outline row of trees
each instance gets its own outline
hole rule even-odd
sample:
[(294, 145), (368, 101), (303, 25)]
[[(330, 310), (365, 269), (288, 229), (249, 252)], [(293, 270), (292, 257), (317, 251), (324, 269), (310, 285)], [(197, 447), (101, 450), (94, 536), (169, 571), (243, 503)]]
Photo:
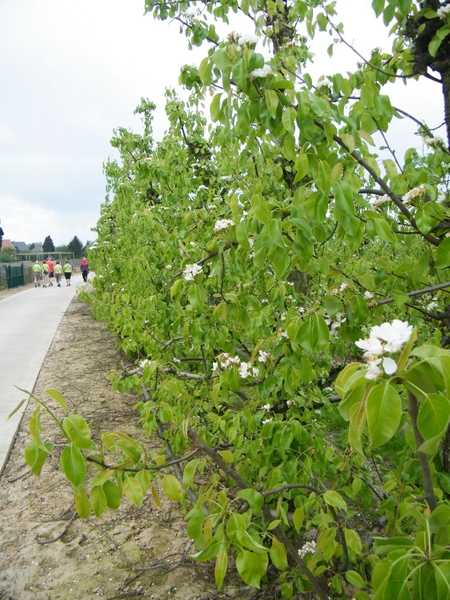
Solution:
[[(55, 247), (52, 238), (48, 235), (45, 239), (42, 245), (43, 252), (53, 252), (57, 251), (62, 252), (73, 252), (75, 258), (81, 258), (85, 254), (86, 254), (91, 242), (87, 241), (84, 245), (77, 236), (74, 236), (67, 245), (62, 245)], [(30, 244), (29, 248), (31, 252), (37, 244)]]
[[(217, 587), (223, 587), (232, 568), (251, 587), (274, 584), (282, 597), (349, 598), (368, 600), (448, 598), (450, 594), (450, 379), (449, 324), (450, 210), (448, 141), (434, 136), (426, 121), (391, 103), (387, 85), (431, 78), (449, 106), (450, 6), (437, 1), (373, 0), (373, 10), (394, 35), (391, 53), (375, 49), (352, 73), (314, 74), (310, 44), (318, 30), (329, 33), (331, 45), (348, 42), (334, 2), (317, 0), (288, 1), (224, 0), (204, 3), (146, 0), (146, 9), (157, 19), (176, 19), (192, 45), (208, 44), (210, 49), (198, 68), (184, 67), (179, 80), (192, 92), (187, 103), (168, 90), (166, 110), (171, 126), (158, 144), (152, 135), (153, 104), (144, 99), (136, 111), (144, 121), (142, 134), (118, 128), (112, 141), (121, 158), (105, 165), (108, 197), (97, 225), (98, 240), (88, 255), (96, 276), (91, 301), (96, 317), (106, 321), (134, 365), (112, 377), (116, 389), (139, 393), (143, 438), (137, 440), (118, 430), (93, 436), (84, 416), (69, 411), (65, 399), (53, 389), (47, 392), (58, 410), (40, 398), (30, 428), (33, 437), (25, 453), (33, 472), (38, 475), (55, 444), (43, 440), (40, 409), (48, 409), (65, 441), (59, 464), (73, 487), (76, 510), (84, 517), (117, 508), (124, 496), (139, 506), (149, 489), (157, 506), (161, 490), (186, 511), (187, 533), (196, 544), (195, 561), (214, 561)], [(400, 116), (414, 120), (428, 150), (422, 155), (410, 148), (401, 161), (389, 139), (390, 124)], [(254, 24), (255, 36), (233, 33), (221, 40), (213, 22), (238, 11)], [(391, 157), (383, 158), (373, 136), (379, 131)], [(161, 448), (150, 451), (143, 435), (160, 437)], [(273, 47), (269, 59), (257, 50), (258, 43)], [(202, 113), (208, 104), (211, 121)]]

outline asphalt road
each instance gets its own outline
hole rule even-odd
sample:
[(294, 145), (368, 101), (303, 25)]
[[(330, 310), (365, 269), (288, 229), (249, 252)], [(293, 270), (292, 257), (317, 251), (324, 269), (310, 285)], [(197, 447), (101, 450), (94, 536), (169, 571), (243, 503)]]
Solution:
[(9, 420), (8, 416), (26, 395), (17, 388), (32, 392), (43, 362), (63, 316), (76, 292), (77, 286), (82, 285), (81, 274), (72, 276), (71, 286), (66, 286), (64, 279), (61, 283), (61, 287), (37, 288), (28, 286), (21, 291), (0, 300), (0, 477), (5, 465), (27, 403)]

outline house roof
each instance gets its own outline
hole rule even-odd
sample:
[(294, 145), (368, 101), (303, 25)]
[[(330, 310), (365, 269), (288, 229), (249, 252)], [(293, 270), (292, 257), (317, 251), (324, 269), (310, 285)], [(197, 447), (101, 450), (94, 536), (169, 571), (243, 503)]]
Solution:
[(14, 244), (8, 239), (3, 239), (2, 244), (2, 248), (15, 248)]
[(12, 244), (17, 248), (19, 252), (27, 252), (29, 251), (28, 246), (25, 242), (19, 241), (12, 241)]

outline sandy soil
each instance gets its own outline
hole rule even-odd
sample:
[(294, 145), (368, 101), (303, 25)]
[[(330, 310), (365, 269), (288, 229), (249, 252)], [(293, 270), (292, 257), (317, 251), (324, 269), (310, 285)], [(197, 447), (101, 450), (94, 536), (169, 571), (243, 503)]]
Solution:
[[(195, 550), (186, 534), (184, 521), (175, 504), (167, 500), (159, 510), (148, 493), (141, 508), (135, 508), (126, 498), (117, 511), (108, 510), (102, 517), (83, 520), (76, 516), (70, 485), (60, 472), (57, 451), (46, 463), (40, 478), (33, 477), (24, 460), (24, 448), (31, 438), (27, 427), (35, 404), (30, 401), (0, 483), (0, 600), (48, 600), (87, 599), (101, 597), (109, 599), (138, 598), (200, 600), (254, 597), (254, 592), (240, 585), (235, 588), (230, 584), (225, 592), (217, 592), (213, 582), (213, 565), (194, 564), (187, 555)], [(112, 390), (108, 380), (109, 371), (121, 368), (123, 357), (114, 349), (114, 340), (103, 324), (94, 320), (87, 305), (76, 297), (72, 302), (58, 330), (42, 367), (34, 392), (37, 397), (44, 398), (46, 389), (56, 388), (63, 394), (70, 405), (103, 430), (118, 429), (130, 435), (142, 435), (134, 405), (139, 398), (132, 395), (120, 395)], [(0, 291), (0, 298), (21, 290)], [(50, 429), (46, 437), (53, 440), (58, 432)]]

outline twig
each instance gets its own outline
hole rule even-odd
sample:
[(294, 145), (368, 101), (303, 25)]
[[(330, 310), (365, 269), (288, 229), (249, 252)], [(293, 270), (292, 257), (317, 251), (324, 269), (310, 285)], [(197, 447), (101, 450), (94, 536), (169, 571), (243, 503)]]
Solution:
[(54, 542), (58, 540), (66, 533), (72, 522), (76, 517), (78, 513), (74, 512), (68, 523), (64, 529), (59, 535), (52, 539), (43, 541), (38, 538), (37, 539), (37, 543), (41, 545), (49, 544)]

